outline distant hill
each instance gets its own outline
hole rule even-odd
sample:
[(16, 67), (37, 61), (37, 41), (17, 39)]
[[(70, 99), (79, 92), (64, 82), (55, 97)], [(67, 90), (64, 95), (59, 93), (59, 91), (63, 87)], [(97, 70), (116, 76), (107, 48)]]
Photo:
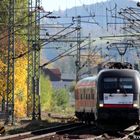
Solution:
[(72, 9), (68, 9), (63, 11), (59, 10), (61, 11), (54, 11), (54, 13), (58, 14), (58, 15), (63, 17), (66, 16), (73, 16), (80, 15), (82, 16), (89, 15), (90, 11), (92, 14), (92, 12), (96, 14), (94, 15), (103, 15), (104, 13), (104, 16), (106, 12), (106, 8), (111, 9), (113, 9), (115, 4), (117, 4), (117, 9), (119, 10), (121, 8), (132, 7), (136, 7), (136, 2), (131, 0), (109, 0), (105, 2), (100, 2), (93, 4), (89, 5), (85, 5), (71, 8)]
[[(72, 21), (72, 17), (74, 17), (78, 15), (83, 16), (95, 15), (95, 17), (89, 18), (82, 18), (83, 21), (97, 22), (99, 24), (88, 24), (82, 23), (82, 35), (86, 36), (87, 34), (88, 36), (89, 32), (91, 33), (93, 37), (98, 37), (111, 34), (106, 30), (106, 9), (108, 9), (108, 16), (108, 22), (115, 22), (115, 18), (114, 20), (111, 16), (111, 14), (113, 15), (115, 14), (115, 10), (113, 10), (115, 7), (116, 4), (117, 6), (117, 12), (119, 12), (121, 8), (132, 7), (136, 7), (136, 2), (135, 2), (131, 0), (109, 0), (111, 1), (102, 2), (94, 4), (89, 5), (85, 5), (71, 8), (64, 11), (54, 11), (53, 14), (54, 15), (60, 16), (61, 18), (57, 20), (59, 24), (60, 23), (71, 23)], [(45, 49), (47, 50), (43, 50), (43, 57), (47, 57), (49, 59), (53, 58), (59, 53), (57, 52), (59, 51), (55, 50)], [(118, 18), (116, 21), (116, 22), (120, 22)], [(52, 46), (52, 44), (48, 44), (48, 46)], [(116, 30), (115, 32), (120, 32)], [(111, 11), (112, 10), (112, 12), (109, 12), (109, 11)], [(49, 31), (51, 32), (50, 29)]]
[[(114, 10), (116, 4), (117, 5), (116, 9), (118, 13), (119, 12), (121, 8), (132, 7), (136, 7), (136, 2), (131, 0), (109, 0), (111, 1), (102, 2), (94, 4), (89, 5), (85, 5), (71, 8), (64, 11), (54, 11), (54, 15), (60, 15), (58, 16), (63, 17), (58, 20), (61, 23), (68, 23), (72, 22), (72, 18), (70, 17), (74, 17), (79, 15), (82, 16), (94, 16), (95, 14), (95, 17), (89, 18), (84, 18), (81, 20), (85, 21), (96, 22), (98, 23), (98, 27), (97, 24), (92, 24), (82, 23), (81, 21), (82, 26), (86, 28), (86, 33), (84, 29), (84, 33), (88, 34), (91, 30), (91, 28), (93, 32), (92, 35), (96, 36), (100, 35), (99, 36), (103, 34), (102, 32), (102, 28), (105, 28), (106, 24), (106, 7), (108, 10), (108, 22), (115, 22), (115, 18), (114, 19), (110, 17), (112, 15), (110, 14), (115, 15), (115, 8)], [(112, 12), (113, 13), (109, 12), (109, 9), (111, 12), (112, 9)], [(119, 19), (116, 20), (117, 21), (119, 22)], [(104, 31), (103, 31), (104, 33), (106, 32)], [(63, 18), (64, 17), (66, 18)]]

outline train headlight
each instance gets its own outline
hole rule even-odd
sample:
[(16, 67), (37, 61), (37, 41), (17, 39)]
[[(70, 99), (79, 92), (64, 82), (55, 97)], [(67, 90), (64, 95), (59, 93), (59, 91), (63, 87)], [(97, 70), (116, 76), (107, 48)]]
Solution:
[(134, 107), (138, 107), (138, 104), (134, 103), (133, 106)]
[(103, 104), (101, 103), (100, 102), (99, 107), (103, 107)]

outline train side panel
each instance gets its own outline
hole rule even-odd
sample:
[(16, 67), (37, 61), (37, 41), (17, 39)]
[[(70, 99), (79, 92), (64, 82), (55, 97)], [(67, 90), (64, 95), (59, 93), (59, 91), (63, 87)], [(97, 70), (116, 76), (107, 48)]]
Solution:
[(97, 96), (96, 83), (95, 78), (88, 78), (90, 79), (85, 79), (85, 80), (77, 84), (75, 91), (75, 100), (76, 98), (75, 107), (75, 114), (79, 119), (79, 120), (83, 121), (87, 121), (87, 122), (96, 120), (95, 119), (96, 102)]

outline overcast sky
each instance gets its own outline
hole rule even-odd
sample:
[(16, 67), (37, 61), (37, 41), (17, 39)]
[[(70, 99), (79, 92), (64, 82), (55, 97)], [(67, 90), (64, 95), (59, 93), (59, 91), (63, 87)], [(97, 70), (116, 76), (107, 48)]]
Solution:
[[(79, 6), (85, 4), (89, 4), (99, 2), (106, 1), (108, 0), (42, 0), (42, 5), (46, 11), (60, 10), (58, 9), (64, 10), (75, 6)], [(134, 0), (132, 0), (137, 2), (140, 1), (140, 0)], [(122, 1), (123, 3), (123, 0)]]

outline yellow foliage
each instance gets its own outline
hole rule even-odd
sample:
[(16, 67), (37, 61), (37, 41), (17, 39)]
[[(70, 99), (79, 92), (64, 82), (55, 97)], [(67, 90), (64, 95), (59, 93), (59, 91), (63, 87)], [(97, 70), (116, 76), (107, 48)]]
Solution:
[[(6, 90), (6, 79), (7, 81), (6, 76), (6, 66), (0, 59), (0, 95), (5, 95), (4, 94)], [(1, 96), (0, 96), (0, 100), (1, 100)]]
[(15, 100), (15, 116), (20, 117), (25, 117), (26, 115), (27, 98), (27, 59), (25, 58), (19, 58), (21, 59), (17, 59), (17, 61), (15, 63), (15, 98), (14, 96)]
[(6, 66), (0, 59), (0, 72), (4, 72), (3, 71)]
[(19, 118), (20, 117), (25, 117), (26, 115), (26, 108), (25, 104), (18, 100), (16, 100), (15, 103), (15, 116)]
[[(15, 101), (14, 105), (15, 104), (14, 108), (16, 117), (22, 117), (26, 116), (27, 100), (27, 58), (25, 57), (21, 57), (23, 58), (16, 59), (15, 62), (15, 76), (14, 74), (15, 82), (14, 91), (15, 93), (14, 95)], [(2, 96), (4, 96), (6, 94), (7, 78), (7, 65), (3, 63), (5, 57), (3, 57), (8, 55), (8, 50), (5, 49), (8, 44), (7, 43), (7, 38), (5, 39), (0, 41), (0, 45), (2, 46), (0, 49), (0, 83), (0, 96), (0, 103), (1, 105), (2, 100)], [(18, 55), (26, 51), (27, 47), (25, 45), (24, 41), (22, 41), (22, 39), (18, 37), (16, 37), (15, 44), (15, 49), (16, 55)], [(0, 35), (1, 37), (4, 35)], [(5, 61), (7, 61), (6, 59)]]

